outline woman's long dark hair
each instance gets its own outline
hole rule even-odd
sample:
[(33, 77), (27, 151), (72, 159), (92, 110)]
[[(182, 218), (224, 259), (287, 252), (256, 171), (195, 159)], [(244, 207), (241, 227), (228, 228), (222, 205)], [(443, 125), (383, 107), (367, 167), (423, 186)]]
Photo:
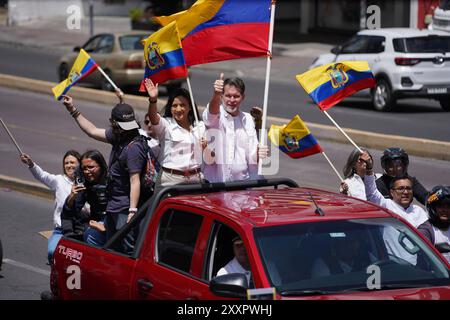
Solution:
[[(94, 184), (106, 184), (108, 169), (106, 162), (102, 154), (97, 150), (91, 150), (87, 151), (81, 155), (80, 164), (80, 171), (81, 169), (81, 161), (84, 159), (90, 159), (96, 162), (100, 167), (101, 173), (98, 181), (91, 183)], [(85, 183), (89, 185), (90, 184), (87, 180)]]
[(66, 175), (64, 163), (66, 158), (69, 156), (71, 156), (75, 157), (78, 161), (79, 165), (81, 162), (81, 157), (79, 153), (75, 150), (69, 150), (64, 154), (62, 162), (63, 168), (63, 173)]
[[(355, 173), (354, 168), (355, 165), (359, 158), (361, 154), (360, 150), (354, 149), (349, 156), (343, 170), (344, 178), (346, 179), (350, 177)], [(371, 156), (367, 149), (363, 148), (359, 148), (363, 151), (366, 152)]]
[[(172, 117), (172, 113), (171, 110), (173, 102), (176, 97), (181, 96), (187, 99), (189, 106), (189, 111), (188, 115), (189, 123), (192, 125), (194, 125), (195, 118), (193, 108), (191, 104), (191, 101), (189, 91), (183, 88), (179, 88), (174, 90), (170, 96), (166, 105), (164, 111), (163, 117)], [(199, 122), (201, 119), (201, 117), (198, 111), (197, 106), (195, 106), (195, 109), (199, 118)]]

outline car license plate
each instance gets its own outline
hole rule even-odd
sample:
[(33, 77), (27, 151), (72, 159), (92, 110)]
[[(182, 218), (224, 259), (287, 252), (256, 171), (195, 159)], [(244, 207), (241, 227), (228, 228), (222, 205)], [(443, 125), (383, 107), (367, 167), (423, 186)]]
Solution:
[(447, 88), (428, 88), (427, 91), (428, 94), (446, 94), (447, 92)]

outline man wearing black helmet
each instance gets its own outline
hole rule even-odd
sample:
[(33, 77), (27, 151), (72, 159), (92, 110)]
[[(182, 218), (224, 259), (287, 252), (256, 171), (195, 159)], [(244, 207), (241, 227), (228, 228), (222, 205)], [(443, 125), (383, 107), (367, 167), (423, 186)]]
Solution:
[(428, 192), (418, 180), (414, 177), (409, 175), (407, 171), (409, 163), (409, 158), (407, 153), (401, 148), (389, 148), (384, 151), (381, 160), (381, 165), (384, 170), (384, 174), (379, 178), (376, 181), (377, 188), (385, 198), (391, 198), (390, 193), (390, 186), (393, 179), (400, 176), (407, 176), (411, 179), (413, 187), (413, 197), (422, 204), (425, 205)]
[[(418, 230), (432, 243), (437, 246), (444, 244), (450, 247), (450, 186), (437, 186), (432, 189), (429, 195), (426, 203), (426, 207), (429, 217), (428, 221), (419, 226)], [(443, 253), (443, 255), (450, 263), (450, 253)]]

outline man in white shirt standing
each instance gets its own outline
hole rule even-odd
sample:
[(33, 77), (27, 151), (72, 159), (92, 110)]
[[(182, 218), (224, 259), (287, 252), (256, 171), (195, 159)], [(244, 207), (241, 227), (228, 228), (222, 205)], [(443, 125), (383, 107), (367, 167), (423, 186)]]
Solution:
[(248, 113), (241, 112), (240, 107), (245, 97), (245, 83), (239, 78), (234, 78), (223, 80), (223, 72), (219, 79), (214, 82), (214, 93), (208, 105), (203, 114), (203, 120), (207, 128), (208, 144), (208, 148), (211, 152), (211, 156), (204, 157), (204, 166), (203, 171), (206, 179), (210, 182), (225, 182), (258, 179), (258, 160), (267, 157), (268, 149), (266, 146), (258, 146), (258, 140), (254, 122), (252, 116)]
[[(410, 177), (406, 176), (392, 178), (390, 189), (390, 194), (393, 199), (386, 199), (378, 190), (375, 181), (375, 177), (373, 171), (373, 160), (366, 154), (362, 154), (361, 159), (366, 162), (366, 174), (364, 181), (366, 192), (367, 200), (390, 210), (403, 218), (416, 228), (428, 220), (428, 215), (422, 208), (412, 203), (413, 201), (413, 183)], [(410, 254), (402, 246), (398, 240), (398, 235), (390, 232), (385, 232), (384, 238), (390, 252), (395, 255), (415, 265), (417, 260), (416, 255)]]

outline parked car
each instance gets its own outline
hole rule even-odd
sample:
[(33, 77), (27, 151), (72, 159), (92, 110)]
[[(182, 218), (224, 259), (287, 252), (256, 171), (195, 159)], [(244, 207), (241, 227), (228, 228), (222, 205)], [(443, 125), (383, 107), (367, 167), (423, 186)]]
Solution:
[(436, 7), (433, 13), (432, 22), (428, 27), (431, 30), (440, 30), (448, 32), (450, 32), (450, 1), (448, 0), (441, 0), (438, 7)]
[(450, 57), (450, 34), (440, 31), (411, 29), (407, 28), (383, 28), (385, 29), (364, 30), (359, 32), (353, 37), (342, 45), (333, 48), (330, 53), (319, 56), (310, 67), (310, 69), (324, 64), (340, 61), (351, 60), (363, 60), (368, 62), (376, 79), (376, 87), (369, 92), (369, 90), (363, 91), (359, 95), (366, 95), (370, 94), (374, 108), (379, 111), (390, 111), (394, 109), (398, 99), (415, 97), (435, 99), (439, 101), (443, 110), (450, 111)]
[[(80, 49), (83, 48), (115, 83), (119, 88), (130, 87), (134, 87), (138, 88), (144, 76), (144, 72), (145, 62), (141, 40), (149, 36), (151, 32), (135, 31), (131, 31), (127, 33), (98, 34), (89, 39), (83, 46), (74, 48), (72, 52), (66, 54), (59, 60), (58, 72), (59, 80), (62, 81), (67, 78)], [(112, 85), (98, 72), (95, 72), (90, 75), (81, 81), (98, 86), (104, 90), (113, 91)], [(181, 87), (183, 79), (170, 80), (164, 84), (168, 91)]]
[[(248, 256), (254, 288), (275, 288), (279, 299), (450, 299), (450, 266), (438, 251), (402, 218), (374, 204), (340, 194), (309, 188), (300, 188), (290, 179), (272, 179), (221, 184), (174, 186), (161, 189), (139, 211), (132, 220), (101, 248), (71, 238), (63, 237), (56, 248), (51, 269), (50, 284), (54, 299), (203, 299), (244, 298), (249, 285), (245, 275), (233, 273), (217, 276), (217, 271), (234, 258), (232, 243), (238, 235), (242, 240)], [(118, 251), (114, 246), (138, 226), (139, 230), (134, 252), (127, 254)]]

